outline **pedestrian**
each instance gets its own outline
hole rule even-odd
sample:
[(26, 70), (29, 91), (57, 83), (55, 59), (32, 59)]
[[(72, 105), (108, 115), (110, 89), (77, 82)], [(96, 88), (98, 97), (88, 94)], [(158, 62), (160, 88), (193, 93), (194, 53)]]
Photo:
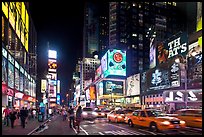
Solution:
[(5, 106), (7, 107), (3, 110), (4, 118), (4, 125), (9, 126), (9, 116), (10, 110), (8, 106)]
[(65, 109), (63, 107), (62, 114), (61, 112), (63, 119), (64, 122), (66, 119), (66, 117), (67, 113)]
[(22, 127), (25, 128), (25, 122), (27, 115), (27, 113), (24, 107), (22, 107), (22, 109), (20, 111), (20, 115)]
[(16, 114), (18, 113), (13, 109), (12, 109), (9, 116), (11, 123), (11, 128), (14, 128), (14, 123), (17, 118)]
[(69, 114), (69, 123), (71, 129), (73, 125), (74, 129), (75, 128), (74, 119), (74, 110), (71, 105), (70, 108), (68, 112)]
[(77, 131), (79, 134), (80, 130), (80, 124), (82, 117), (81, 118), (82, 110), (81, 106), (79, 106), (76, 112), (76, 121)]
[(26, 125), (28, 121), (29, 109), (28, 111), (27, 107), (25, 107), (25, 117), (26, 115), (25, 120)]

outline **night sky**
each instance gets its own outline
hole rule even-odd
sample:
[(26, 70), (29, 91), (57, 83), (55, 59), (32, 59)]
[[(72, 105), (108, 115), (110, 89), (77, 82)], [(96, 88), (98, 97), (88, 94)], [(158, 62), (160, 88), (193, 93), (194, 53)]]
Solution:
[(37, 91), (37, 95), (40, 91), (40, 80), (46, 77), (47, 69), (47, 61), (48, 63), (47, 56), (48, 56), (47, 51), (47, 42), (49, 41), (50, 45), (50, 49), (57, 50), (58, 74), (58, 78), (61, 82), (61, 94), (67, 92), (70, 87), (72, 80), (72, 74), (75, 69), (75, 64), (77, 63), (77, 59), (82, 56), (83, 34), (83, 23), (84, 1), (77, 1), (73, 1), (69, 4), (68, 2), (64, 3), (63, 2), (51, 1), (42, 3), (33, 1), (29, 2), (29, 6), (32, 20), (33, 20), (37, 33), (37, 57), (38, 55), (37, 62), (38, 68)]

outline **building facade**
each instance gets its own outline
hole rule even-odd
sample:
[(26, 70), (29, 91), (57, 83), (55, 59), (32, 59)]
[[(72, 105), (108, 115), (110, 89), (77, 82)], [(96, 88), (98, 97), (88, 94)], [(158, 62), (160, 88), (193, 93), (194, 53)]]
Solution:
[(153, 29), (156, 35), (157, 41), (162, 41), (169, 37), (173, 34), (177, 32), (181, 27), (177, 25), (177, 21), (176, 2), (110, 2), (109, 5), (109, 48), (118, 48), (122, 49), (127, 50), (127, 76), (129, 76), (143, 71), (149, 69), (149, 42), (150, 44), (149, 37), (146, 35), (149, 30)]
[(36, 107), (36, 89), (37, 67), (37, 55), (36, 51), (37, 45), (37, 34), (31, 17), (29, 12), (28, 3), (24, 2), (2, 2), (2, 107), (8, 106), (13, 107), (20, 109), (21, 107), (34, 108)]

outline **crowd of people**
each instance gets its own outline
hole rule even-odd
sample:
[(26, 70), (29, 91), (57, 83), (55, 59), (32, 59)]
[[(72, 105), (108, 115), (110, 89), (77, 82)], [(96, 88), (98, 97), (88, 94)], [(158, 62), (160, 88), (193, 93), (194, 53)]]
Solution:
[[(3, 115), (4, 117), (3, 122), (5, 126), (11, 126), (11, 128), (14, 128), (18, 124), (22, 126), (22, 128), (25, 128), (26, 124), (27, 124), (28, 120), (32, 119), (36, 119), (37, 117), (38, 110), (32, 109), (27, 109), (27, 107), (23, 107), (19, 110), (20, 109), (10, 108), (7, 105), (6, 107), (3, 111)], [(69, 109), (63, 108), (60, 110), (55, 110), (54, 113), (55, 114), (57, 113), (61, 115), (63, 121), (67, 121), (69, 118), (69, 124), (70, 128), (76, 128), (78, 133), (80, 132), (80, 123), (82, 119), (82, 115), (81, 117), (82, 111), (82, 107), (80, 106), (75, 107), (70, 106)]]
[(14, 128), (14, 126), (20, 123), (20, 124), (24, 129), (25, 127), (25, 126), (28, 120), (32, 119), (31, 118), (35, 119), (37, 116), (36, 110), (34, 109), (27, 109), (27, 107), (23, 107), (19, 110), (20, 109), (10, 108), (7, 106), (6, 107), (3, 111), (3, 115), (4, 117), (3, 121), (4, 125), (9, 126), (10, 126), (11, 123), (11, 128)]

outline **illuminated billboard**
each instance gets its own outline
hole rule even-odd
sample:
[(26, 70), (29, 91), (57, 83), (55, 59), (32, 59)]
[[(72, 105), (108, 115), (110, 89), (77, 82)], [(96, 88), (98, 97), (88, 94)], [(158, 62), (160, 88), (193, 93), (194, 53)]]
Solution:
[(60, 104), (60, 95), (57, 95), (57, 104), (61, 105)]
[(127, 89), (126, 96), (128, 96), (139, 95), (140, 93), (140, 74), (136, 74), (134, 75), (133, 75), (127, 78)]
[(187, 86), (189, 90), (189, 88), (192, 89), (202, 89), (202, 54), (203, 53), (199, 54), (193, 57), (188, 58), (188, 68), (187, 73), (188, 71), (187, 75), (188, 79), (188, 84)]
[(60, 93), (60, 80), (57, 80), (57, 93)]
[(52, 59), (48, 59), (48, 71), (51, 72), (56, 72), (57, 66), (56, 60)]
[(185, 56), (186, 56), (188, 49), (188, 42), (187, 33), (183, 32), (183, 33), (178, 34), (170, 38), (166, 41), (163, 43), (164, 42), (160, 42), (157, 44), (157, 48), (156, 51), (157, 49), (156, 55), (157, 61), (157, 65), (163, 63), (164, 63), (169, 59), (179, 54)]
[(90, 99), (90, 91), (88, 87), (85, 92), (86, 94), (85, 93), (86, 99), (86, 101), (89, 101)]
[(24, 2), (2, 2), (2, 10), (4, 14), (9, 21), (9, 22), (16, 33), (18, 37), (21, 41), (27, 52), (28, 52), (28, 42), (29, 24), (29, 16), (25, 6)]
[(8, 63), (8, 85), (10, 88), (14, 88), (14, 67), (9, 61)]
[(116, 95), (123, 95), (123, 93), (124, 85), (122, 84), (124, 84), (123, 81), (118, 81), (108, 80), (104, 80), (103, 83), (103, 88), (104, 86), (103, 91), (103, 95), (107, 95), (111, 94)]
[(57, 80), (57, 73), (48, 73), (47, 77), (48, 75), (48, 79), (55, 80)]
[(94, 86), (90, 86), (89, 88), (90, 94), (90, 100), (95, 100), (96, 93), (95, 92), (95, 87)]
[(48, 58), (57, 59), (57, 52), (54, 50), (48, 50)]
[(95, 75), (95, 79), (98, 79), (101, 75), (102, 74), (101, 65), (96, 69)]
[(46, 91), (47, 84), (47, 80), (43, 79), (41, 81), (41, 93), (45, 93)]
[(156, 92), (159, 90), (167, 89), (171, 88), (180, 87), (181, 75), (181, 70), (179, 64), (174, 61), (176, 60), (172, 60), (169, 62), (163, 63), (156, 67), (152, 69), (149, 69), (148, 71), (141, 74), (141, 92), (144, 93), (149, 93), (154, 91)]
[(112, 50), (108, 50), (104, 56), (102, 58), (101, 62), (102, 67), (102, 71), (104, 75), (104, 77), (106, 77), (110, 75), (125, 76), (126, 76), (126, 51), (121, 50), (111, 49)]

